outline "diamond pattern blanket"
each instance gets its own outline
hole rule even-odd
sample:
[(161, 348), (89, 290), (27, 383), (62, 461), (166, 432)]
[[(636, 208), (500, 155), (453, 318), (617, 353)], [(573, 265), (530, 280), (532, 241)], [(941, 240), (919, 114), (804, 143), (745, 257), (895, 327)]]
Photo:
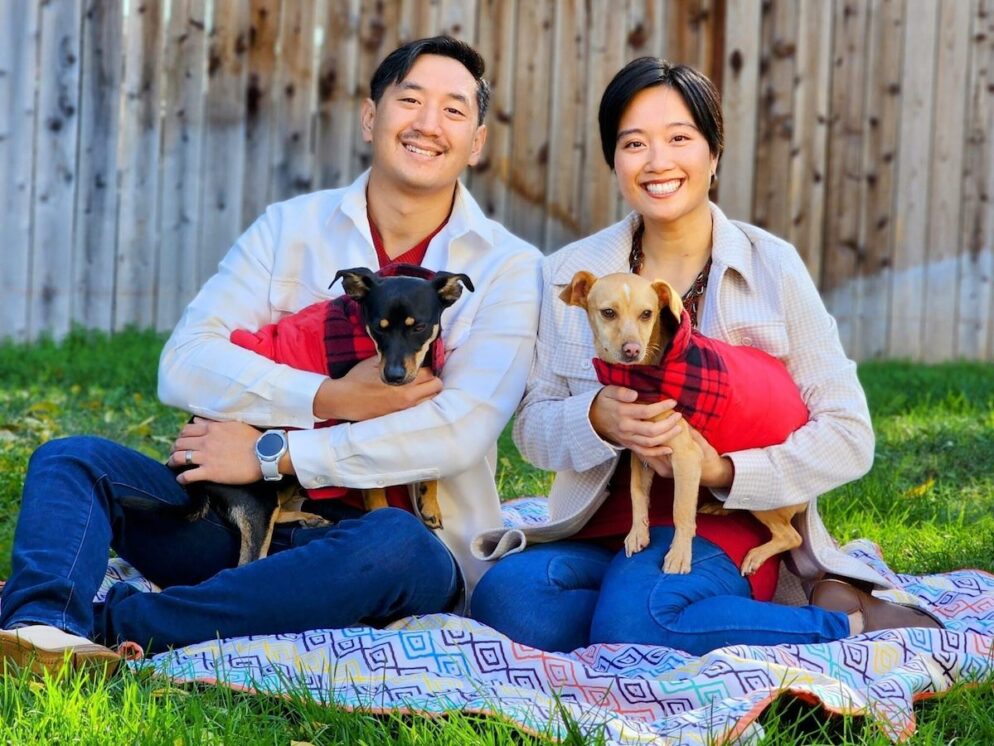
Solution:
[[(563, 737), (568, 721), (611, 744), (703, 744), (752, 741), (763, 734), (757, 718), (776, 698), (790, 695), (834, 713), (871, 717), (894, 742), (908, 737), (915, 729), (914, 701), (944, 692), (955, 684), (994, 676), (994, 575), (975, 569), (925, 576), (894, 574), (871, 542), (855, 540), (843, 550), (891, 579), (900, 590), (890, 592), (893, 599), (923, 603), (946, 621), (946, 630), (920, 629), (881, 631), (830, 643), (760, 647), (729, 646), (700, 657), (662, 646), (596, 645), (561, 654), (546, 653), (516, 643), (472, 620), (448, 614), (406, 618), (383, 630), (364, 627), (314, 630), (304, 633), (207, 641), (130, 664), (152, 669), (176, 682), (211, 682), (255, 693), (309, 695), (319, 702), (371, 712), (403, 712), (431, 716), (453, 711), (490, 714), (511, 720), (531, 732)], [(505, 520), (509, 525), (538, 523), (546, 519), (543, 499), (524, 498), (505, 505)], [(105, 588), (114, 582), (128, 582), (146, 590), (156, 589), (117, 559), (109, 568)]]

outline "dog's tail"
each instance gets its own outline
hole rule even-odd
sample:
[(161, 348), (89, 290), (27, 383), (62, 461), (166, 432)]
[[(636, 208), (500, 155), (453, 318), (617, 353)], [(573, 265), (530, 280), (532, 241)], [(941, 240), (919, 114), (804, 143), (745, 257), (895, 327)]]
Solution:
[(189, 498), (187, 502), (183, 504), (167, 503), (150, 496), (137, 494), (126, 495), (118, 498), (118, 502), (123, 508), (147, 512), (155, 512), (165, 515), (191, 521), (199, 520), (207, 514), (210, 504), (208, 491), (202, 483), (194, 483), (185, 488)]

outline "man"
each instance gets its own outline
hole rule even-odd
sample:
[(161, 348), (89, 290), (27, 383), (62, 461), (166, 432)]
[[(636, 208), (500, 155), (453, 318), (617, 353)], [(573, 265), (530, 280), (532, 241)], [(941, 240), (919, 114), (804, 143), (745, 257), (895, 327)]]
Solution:
[[(347, 188), (313, 193), (271, 206), (241, 237), (187, 309), (161, 354), (159, 398), (198, 416), (175, 440), (168, 467), (106, 440), (76, 436), (39, 447), (30, 462), (14, 544), (12, 572), (0, 605), (0, 645), (6, 658), (56, 667), (68, 652), (77, 666), (116, 661), (116, 654), (104, 646), (130, 639), (154, 651), (212, 638), (383, 623), (402, 616), (456, 610), (485, 569), (468, 551), (474, 533), (501, 525), (492, 456), (497, 438), (521, 397), (532, 358), (541, 284), (538, 252), (486, 217), (458, 179), (465, 167), (478, 162), (487, 135), (483, 121), (489, 96), (482, 59), (470, 47), (446, 36), (410, 42), (389, 55), (375, 72), (360, 115), (363, 137), (372, 147), (372, 168)], [(335, 293), (327, 288), (338, 269), (381, 266), (396, 260), (467, 274), (475, 284), (443, 318), (446, 360), (440, 379), (424, 369), (413, 383), (395, 388), (380, 382), (375, 359), (365, 360), (340, 380), (291, 369), (229, 343), (235, 328), (256, 329)], [(266, 473), (271, 477), (294, 474), (307, 489), (330, 485), (365, 488), (437, 479), (444, 527), (435, 535), (411, 513), (408, 499), (368, 514), (348, 500), (311, 501), (307, 507), (334, 522), (326, 528), (278, 528), (268, 558), (237, 567), (238, 535), (214, 515), (193, 523), (126, 507), (130, 495), (181, 506), (188, 500), (182, 485), (201, 480), (238, 484), (256, 481)], [(99, 608), (90, 603), (105, 572), (109, 546), (165, 590), (145, 594), (119, 583)], [(299, 428), (276, 437), (274, 451), (257, 453), (260, 428)], [(316, 430), (314, 423), (330, 419), (348, 422)]]

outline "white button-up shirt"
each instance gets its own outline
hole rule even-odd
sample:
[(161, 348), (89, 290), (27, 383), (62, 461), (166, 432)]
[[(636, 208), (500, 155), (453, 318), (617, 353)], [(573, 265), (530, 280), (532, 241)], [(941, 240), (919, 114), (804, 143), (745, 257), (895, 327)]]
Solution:
[(158, 396), (165, 403), (211, 419), (243, 421), (254, 425), (294, 427), (288, 442), (297, 477), (305, 488), (336, 486), (365, 488), (437, 479), (444, 527), (438, 533), (457, 559), (470, 590), (488, 565), (472, 558), (468, 545), (474, 533), (501, 526), (500, 505), (493, 478), (495, 443), (522, 396), (532, 359), (541, 295), (541, 253), (485, 216), (464, 185), (459, 184), (449, 221), (430, 243), (422, 266), (467, 274), (476, 286), (442, 314), (446, 363), (441, 374), (444, 390), (434, 399), (380, 418), (314, 430), (313, 401), (324, 376), (280, 365), (229, 342), (230, 332), (239, 328), (254, 330), (342, 291), (328, 288), (338, 270), (362, 266), (376, 269), (378, 262), (369, 229), (366, 205), (367, 172), (348, 187), (312, 193), (273, 205), (238, 239), (183, 315), (161, 354)]

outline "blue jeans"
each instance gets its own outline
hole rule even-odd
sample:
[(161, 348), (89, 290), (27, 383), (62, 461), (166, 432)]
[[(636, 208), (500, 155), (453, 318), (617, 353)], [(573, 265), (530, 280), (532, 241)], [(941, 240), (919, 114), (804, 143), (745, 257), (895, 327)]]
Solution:
[[(298, 632), (323, 627), (339, 628), (361, 623), (380, 625), (403, 616), (447, 611), (458, 597), (460, 578), (454, 559), (442, 542), (412, 514), (392, 507), (367, 514), (337, 501), (310, 503), (334, 524), (318, 528), (297, 528), (297, 524), (277, 525), (269, 557), (236, 568), (240, 540), (236, 530), (213, 513), (195, 523), (160, 512), (123, 507), (122, 500), (137, 495), (171, 505), (184, 505), (189, 499), (170, 468), (137, 452), (107, 440), (83, 436), (52, 441), (39, 448), (30, 460), (12, 554), (12, 573), (4, 589), (0, 609), (0, 629), (28, 623), (45, 624), (112, 645), (127, 639), (154, 651), (222, 637)], [(164, 591), (145, 594), (125, 584), (115, 585), (101, 606), (91, 602), (105, 575), (110, 547)]]
[(693, 541), (693, 570), (687, 575), (665, 575), (660, 568), (673, 536), (673, 528), (659, 527), (650, 529), (650, 547), (630, 557), (589, 542), (565, 541), (538, 545), (503, 558), (483, 576), (472, 597), (472, 616), (516, 641), (547, 651), (566, 652), (595, 643), (631, 643), (663, 645), (698, 655), (731, 644), (763, 645), (833, 641), (850, 635), (847, 615), (810, 606), (792, 607), (752, 600), (749, 584), (729, 557), (714, 544), (697, 536)]

